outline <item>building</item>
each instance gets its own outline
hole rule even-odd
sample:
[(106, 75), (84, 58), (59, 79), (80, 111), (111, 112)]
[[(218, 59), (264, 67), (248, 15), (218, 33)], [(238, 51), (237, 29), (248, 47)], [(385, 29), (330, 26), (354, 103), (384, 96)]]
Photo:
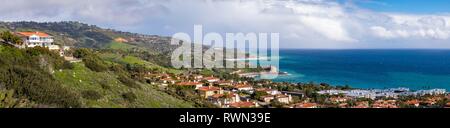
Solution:
[(265, 92), (270, 95), (276, 95), (281, 94), (281, 92), (277, 90), (273, 89), (272, 90), (270, 86), (269, 88), (259, 88), (254, 91), (261, 92)]
[(243, 91), (252, 92), (253, 91), (253, 87), (251, 85), (243, 84), (238, 84), (234, 86), (234, 90), (235, 89), (239, 91)]
[(233, 81), (218, 81), (216, 84), (220, 86), (232, 86), (233, 85)]
[(257, 107), (257, 104), (253, 102), (236, 102), (229, 105), (231, 108), (252, 108)]
[(173, 79), (169, 77), (167, 78), (165, 78), (161, 79), (161, 82), (165, 84), (175, 84), (176, 81)]
[(450, 108), (450, 102), (448, 102), (445, 106), (445, 108)]
[(182, 82), (175, 84), (178, 86), (192, 86), (196, 89), (198, 89), (202, 87), (203, 87), (203, 83), (199, 82)]
[(21, 48), (25, 47), (25, 48), (42, 47), (50, 49), (48, 50), (58, 51), (61, 56), (64, 56), (64, 51), (66, 51), (70, 49), (70, 47), (65, 46), (61, 48), (59, 45), (54, 44), (54, 40), (53, 37), (46, 33), (42, 32), (16, 32), (18, 33), (14, 33), (21, 38), (23, 42), (23, 44), (21, 47)]
[(53, 37), (45, 33), (41, 32), (18, 32), (15, 34), (22, 38), (23, 42), (26, 47), (37, 47), (37, 46), (49, 48), (51, 50), (60, 50), (59, 46), (54, 44), (54, 40)]
[(405, 103), (408, 105), (418, 107), (420, 106), (420, 101), (418, 100), (410, 100)]
[(206, 77), (202, 79), (206, 81), (208, 81), (206, 82), (212, 83), (220, 81), (220, 79), (212, 76), (210, 77)]
[(292, 102), (292, 98), (291, 95), (287, 95), (277, 94), (279, 95), (275, 95), (275, 100), (281, 103), (288, 104)]
[(211, 96), (208, 98), (210, 102), (211, 102), (216, 105), (221, 107), (222, 108), (228, 108), (231, 106), (229, 105), (237, 102), (240, 102), (240, 96), (238, 94), (234, 93), (229, 92), (231, 93), (220, 94), (216, 94), (212, 96)]
[(271, 101), (275, 99), (276, 98), (272, 95), (265, 95), (267, 96), (262, 96), (261, 95), (260, 100), (266, 103), (270, 103)]
[(299, 104), (295, 104), (294, 107), (295, 108), (318, 108), (318, 105), (315, 103), (297, 103)]
[(212, 86), (206, 86), (198, 88), (199, 95), (204, 98), (206, 99), (211, 96), (218, 94), (223, 94), (223, 90), (221, 88)]

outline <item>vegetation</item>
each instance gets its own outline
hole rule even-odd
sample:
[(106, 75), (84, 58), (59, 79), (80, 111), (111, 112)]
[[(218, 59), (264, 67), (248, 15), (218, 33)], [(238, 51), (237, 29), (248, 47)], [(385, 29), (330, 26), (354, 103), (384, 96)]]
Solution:
[(23, 50), (4, 46), (3, 50), (0, 53), (1, 60), (0, 61), (0, 85), (7, 90), (14, 90), (14, 98), (23, 98), (42, 104), (61, 107), (80, 107), (79, 96), (71, 91), (61, 86), (61, 84), (52, 77), (50, 69), (62, 69), (63, 59), (54, 55), (55, 54), (39, 48), (35, 48)]
[(1, 33), (0, 34), (0, 39), (2, 39), (6, 42), (11, 42), (9, 43), (21, 45), (23, 44), (23, 42), (20, 37), (16, 36), (9, 31), (5, 31)]

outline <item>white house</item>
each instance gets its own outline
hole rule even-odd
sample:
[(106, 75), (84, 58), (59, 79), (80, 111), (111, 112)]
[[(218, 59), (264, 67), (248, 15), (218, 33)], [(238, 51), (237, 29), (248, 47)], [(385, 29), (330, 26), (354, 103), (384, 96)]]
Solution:
[(64, 51), (71, 49), (68, 47), (64, 47), (62, 48), (58, 45), (54, 44), (54, 40), (53, 37), (46, 33), (42, 32), (18, 32), (15, 34), (22, 38), (23, 44), (25, 47), (30, 47), (30, 48), (39, 46), (42, 47), (49, 48), (47, 49), (52, 50), (59, 51), (60, 55), (63, 56), (64, 56)]

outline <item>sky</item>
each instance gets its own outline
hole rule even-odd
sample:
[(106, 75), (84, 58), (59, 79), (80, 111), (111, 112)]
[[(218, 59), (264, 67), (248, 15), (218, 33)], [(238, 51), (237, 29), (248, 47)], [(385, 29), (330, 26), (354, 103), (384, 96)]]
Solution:
[(193, 33), (194, 25), (203, 25), (203, 33), (215, 32), (224, 35), (228, 33), (280, 33), (280, 48), (309, 48), (332, 49), (362, 49), (427, 48), (450, 49), (450, 1), (446, 0), (13, 0), (0, 0), (0, 21), (36, 21), (40, 22), (55, 21), (78, 21), (103, 27), (138, 33), (170, 36), (178, 32)]

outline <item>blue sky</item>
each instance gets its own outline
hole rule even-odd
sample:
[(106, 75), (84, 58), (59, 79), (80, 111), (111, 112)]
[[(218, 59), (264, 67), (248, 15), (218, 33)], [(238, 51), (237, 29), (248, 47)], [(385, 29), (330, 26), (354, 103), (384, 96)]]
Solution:
[(450, 49), (450, 0), (340, 0), (336, 1), (332, 0), (13, 0), (0, 0), (0, 20), (9, 21), (78, 21), (103, 27), (138, 33), (170, 36), (179, 32), (190, 33), (192, 37), (194, 25), (203, 25), (203, 33), (209, 33), (214, 32), (223, 35), (227, 33), (280, 33), (280, 48), (326, 48), (330, 49), (365, 48), (443, 48)]
[[(450, 1), (448, 0), (354, 0), (355, 4), (359, 5), (360, 7), (370, 9), (375, 11), (390, 12), (412, 13), (423, 13), (421, 14), (430, 13), (446, 13), (450, 12)], [(340, 0), (341, 4), (344, 1), (348, 1), (346, 0)]]

